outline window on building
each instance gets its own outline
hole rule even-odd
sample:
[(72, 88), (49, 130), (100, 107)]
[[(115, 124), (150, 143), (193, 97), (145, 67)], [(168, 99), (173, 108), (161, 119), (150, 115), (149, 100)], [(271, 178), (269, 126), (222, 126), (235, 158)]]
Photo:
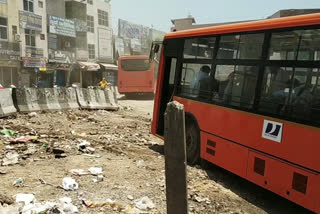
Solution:
[(0, 0), (0, 3), (5, 3), (6, 5), (7, 1), (8, 0)]
[(98, 21), (99, 25), (105, 26), (107, 27), (109, 26), (108, 17), (108, 12), (101, 10), (98, 9)]
[(38, 4), (39, 8), (43, 8), (43, 1), (38, 1)]
[(25, 11), (34, 12), (34, 0), (23, 0), (23, 4), (24, 8)]
[(93, 5), (93, 0), (87, 0), (87, 3)]
[(95, 57), (95, 45), (88, 44), (89, 58), (90, 59), (94, 59)]
[(28, 46), (35, 47), (36, 45), (36, 35), (34, 30), (25, 29), (25, 34), (26, 46)]
[(16, 25), (12, 25), (12, 34), (15, 35), (18, 33), (17, 28), (17, 26)]
[(89, 15), (87, 15), (87, 26), (88, 32), (94, 33), (94, 17)]
[(8, 32), (7, 19), (5, 18), (0, 17), (0, 40), (7, 40), (8, 38)]

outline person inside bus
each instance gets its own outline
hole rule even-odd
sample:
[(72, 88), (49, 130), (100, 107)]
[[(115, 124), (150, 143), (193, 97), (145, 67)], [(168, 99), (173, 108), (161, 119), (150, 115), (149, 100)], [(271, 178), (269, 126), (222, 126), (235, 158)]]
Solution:
[(190, 87), (192, 90), (191, 94), (194, 95), (198, 95), (198, 94), (200, 87), (200, 81), (203, 82), (205, 82), (202, 80), (209, 79), (210, 70), (211, 70), (209, 66), (207, 65), (205, 65), (201, 67), (199, 72), (196, 74), (191, 82)]

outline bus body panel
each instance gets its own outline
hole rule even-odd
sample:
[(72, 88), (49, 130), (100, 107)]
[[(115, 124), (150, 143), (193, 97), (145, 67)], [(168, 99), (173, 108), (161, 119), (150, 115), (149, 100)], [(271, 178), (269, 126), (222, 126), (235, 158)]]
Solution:
[[(209, 104), (211, 100), (203, 102), (195, 101), (197, 97), (184, 98), (180, 97), (189, 95), (179, 95), (179, 85), (181, 79), (183, 63), (196, 64), (212, 64), (212, 71), (216, 72), (216, 65), (239, 65), (252, 66), (254, 61), (225, 59), (221, 60), (217, 58), (220, 43), (219, 39), (223, 34), (254, 33), (267, 31), (265, 35), (269, 35), (263, 45), (263, 51), (262, 58), (257, 61), (259, 68), (259, 74), (257, 78), (262, 77), (267, 66), (300, 68), (319, 68), (317, 59), (309, 59), (310, 61), (282, 59), (278, 61), (268, 58), (266, 49), (270, 47), (272, 33), (279, 30), (269, 31), (272, 29), (287, 30), (311, 29), (320, 30), (320, 13), (298, 16), (224, 25), (170, 33), (165, 36), (164, 46), (161, 53), (158, 81), (154, 109), (152, 127), (152, 134), (162, 137), (163, 121), (162, 123), (163, 112), (168, 100), (165, 94), (169, 83), (165, 82), (169, 72), (171, 76), (170, 65), (167, 58), (176, 57), (178, 61), (175, 72), (175, 91), (173, 99), (183, 104), (185, 108), (185, 112), (194, 116), (199, 126), (201, 139), (200, 156), (204, 159), (279, 195), (320, 214), (320, 159), (318, 142), (320, 138), (320, 130), (319, 125), (314, 126), (285, 120), (253, 113), (259, 111), (251, 111), (237, 110), (239, 106), (223, 107), (223, 103)], [(185, 59), (182, 51), (178, 47), (175, 56), (165, 54), (168, 47), (170, 54), (175, 51), (168, 46), (171, 40), (178, 41), (190, 37), (208, 37), (217, 35), (212, 58), (208, 59)], [(266, 126), (270, 121), (274, 124), (281, 123), (282, 131), (279, 139), (275, 140), (266, 139)], [(305, 124), (318, 124), (306, 122)], [(261, 93), (257, 88), (256, 92)]]
[(255, 31), (274, 29), (294, 27), (314, 25), (318, 25), (320, 22), (320, 17), (318, 12), (317, 14), (313, 14), (294, 16), (289, 17), (268, 19), (256, 21), (237, 23), (203, 28), (173, 32), (169, 33), (165, 35), (165, 39), (200, 36), (209, 35), (223, 34), (240, 32)]
[(118, 87), (119, 93), (154, 93), (155, 89), (155, 83), (154, 85), (155, 80), (154, 75), (154, 64), (152, 63), (151, 62), (150, 67), (148, 70), (142, 71), (125, 71), (122, 67), (122, 62), (126, 60), (148, 60), (150, 59), (146, 56), (132, 56), (128, 57), (120, 57), (118, 61)]
[[(320, 130), (308, 129), (301, 125), (294, 125), (294, 123), (282, 121), (284, 123), (283, 128), (282, 142), (280, 143), (262, 138), (263, 125), (265, 117), (251, 114), (218, 106), (202, 103), (181, 98), (175, 96), (175, 100), (185, 105), (185, 111), (193, 114), (197, 120), (198, 123), (201, 130), (210, 133), (214, 135), (256, 150), (264, 152), (293, 163), (320, 172), (320, 154), (319, 156), (320, 147), (319, 143), (313, 139), (320, 139)], [(269, 118), (267, 119), (270, 120), (279, 121), (280, 120)], [(206, 111), (206, 115), (202, 113)], [(303, 148), (303, 153), (300, 152)]]
[[(305, 134), (306, 138), (303, 145), (303, 149), (310, 155), (297, 154), (301, 149), (299, 127), (289, 124), (285, 124), (284, 133), (294, 133), (294, 136), (284, 134), (283, 139), (284, 143), (268, 142), (261, 138), (263, 118), (258, 116), (248, 116), (246, 112), (226, 111), (220, 107), (210, 106), (178, 97), (174, 97), (174, 100), (183, 104), (186, 112), (190, 113), (195, 116), (201, 130), (201, 158), (211, 162), (233, 173), (299, 204), (311, 210), (316, 210), (316, 205), (314, 199), (320, 197), (319, 173), (302, 168), (307, 167), (318, 170), (320, 158), (317, 154), (317, 142), (312, 141), (311, 136), (315, 136), (320, 137), (318, 131), (305, 129)], [(292, 186), (294, 172), (307, 177), (306, 194), (296, 191)], [(264, 175), (257, 174), (254, 170), (254, 164), (256, 156), (265, 162), (265, 166)], [(273, 157), (257, 151), (258, 150), (269, 152), (274, 155), (278, 153), (279, 157)], [(290, 162), (301, 163), (306, 164), (302, 166)], [(283, 160), (279, 158), (287, 157), (289, 159)], [(309, 167), (306, 163), (312, 164)], [(219, 127), (219, 124), (225, 124)], [(298, 177), (298, 183), (300, 182)]]
[[(153, 116), (153, 120), (151, 126), (151, 134), (152, 132), (155, 136), (156, 135), (158, 124), (160, 112), (160, 108), (162, 92), (164, 75), (164, 72), (160, 72), (164, 70), (164, 57), (161, 57), (160, 60), (159, 66), (159, 70), (156, 87), (156, 95), (154, 99), (154, 105)], [(161, 56), (163, 56), (164, 52), (164, 47), (162, 47), (161, 52)]]

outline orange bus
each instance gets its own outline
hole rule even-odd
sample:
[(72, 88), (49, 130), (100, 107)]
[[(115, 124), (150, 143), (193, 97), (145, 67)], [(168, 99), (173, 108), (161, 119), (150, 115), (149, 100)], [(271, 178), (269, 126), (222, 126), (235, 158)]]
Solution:
[(154, 69), (154, 64), (149, 62), (149, 56), (127, 56), (123, 57), (120, 57), (118, 61), (118, 88), (119, 92), (128, 96), (136, 94), (146, 94), (153, 95), (155, 90)]
[(187, 160), (191, 164), (197, 163), (200, 159), (208, 161), (315, 212), (320, 213), (320, 89), (320, 14), (314, 14), (225, 25), (170, 33), (166, 35), (161, 50), (161, 56), (155, 100), (152, 128), (152, 134), (162, 137), (164, 133), (164, 113), (168, 102), (174, 100), (184, 104), (186, 115)]

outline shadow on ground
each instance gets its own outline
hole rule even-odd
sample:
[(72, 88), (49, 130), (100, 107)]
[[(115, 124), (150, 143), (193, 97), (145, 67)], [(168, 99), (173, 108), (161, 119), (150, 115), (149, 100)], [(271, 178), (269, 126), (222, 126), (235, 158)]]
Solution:
[(132, 94), (128, 95), (124, 95), (119, 98), (119, 100), (152, 100), (154, 99), (154, 95), (146, 94)]
[[(205, 170), (209, 178), (220, 184), (226, 188), (229, 189), (240, 197), (252, 204), (262, 209), (266, 212), (272, 214), (310, 214), (314, 213), (306, 209), (261, 187), (254, 184), (213, 164), (206, 162), (205, 166)], [(149, 146), (149, 150), (150, 149), (164, 156), (164, 145), (155, 145)]]

